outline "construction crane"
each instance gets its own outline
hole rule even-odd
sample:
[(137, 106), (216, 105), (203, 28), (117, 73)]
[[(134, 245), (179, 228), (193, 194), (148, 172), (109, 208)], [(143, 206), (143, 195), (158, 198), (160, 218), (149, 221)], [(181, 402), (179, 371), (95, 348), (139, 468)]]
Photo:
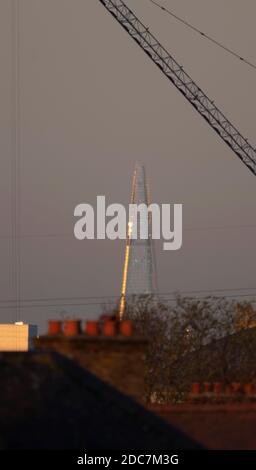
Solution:
[(166, 49), (160, 43), (157, 39), (122, 0), (98, 0), (129, 34), (141, 48), (160, 69), (163, 73), (184, 96), (198, 112), (220, 136), (222, 139), (233, 151), (254, 175), (256, 175), (256, 150), (241, 134), (238, 130), (225, 116), (215, 104), (192, 79)]

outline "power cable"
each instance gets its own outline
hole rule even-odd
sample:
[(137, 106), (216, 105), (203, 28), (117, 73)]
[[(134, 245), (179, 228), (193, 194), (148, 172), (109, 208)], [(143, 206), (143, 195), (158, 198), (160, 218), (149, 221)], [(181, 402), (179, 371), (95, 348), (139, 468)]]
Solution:
[[(39, 308), (66, 307), (82, 306), (103, 305), (104, 301), (100, 302), (92, 302), (70, 303), (65, 303), (67, 302), (61, 303), (62, 302), (51, 304), (35, 304), (21, 305), (21, 308)], [(231, 298), (229, 299), (248, 298), (252, 298), (252, 294), (234, 294), (236, 295), (210, 296), (214, 299), (224, 299)], [(190, 300), (203, 300), (207, 299), (207, 296), (198, 296), (194, 297), (190, 296), (187, 298)], [(169, 298), (163, 298), (162, 301), (165, 302), (174, 302), (177, 300), (176, 297), (171, 297)], [(0, 309), (8, 309), (13, 308), (13, 305), (0, 305)], [(114, 300), (112, 301), (108, 300), (108, 303), (113, 305), (117, 302)], [(158, 296), (160, 299), (161, 301), (161, 296)], [(253, 298), (253, 304), (255, 301)]]
[(19, 0), (12, 0), (12, 61), (13, 59), (12, 65), (13, 69), (12, 74), (13, 78), (12, 89), (12, 145), (11, 172), (11, 189), (12, 193), (11, 200), (12, 209), (11, 218), (11, 244), (10, 242), (12, 263), (11, 264), (11, 286), (14, 292), (16, 299), (16, 305), (14, 306), (16, 321), (19, 319), (20, 282), (21, 259), (20, 248), (20, 224), (21, 220), (20, 213), (20, 9)]
[[(20, 299), (21, 303), (38, 302), (52, 302), (65, 301), (82, 300), (101, 300), (100, 304), (105, 301), (111, 301), (111, 299), (119, 299), (121, 295), (105, 295), (103, 296), (81, 296), (59, 297), (31, 298)], [(181, 295), (200, 294), (209, 294), (205, 296), (213, 295), (213, 296), (217, 293), (234, 292), (255, 291), (254, 292), (242, 295), (250, 296), (255, 294), (256, 296), (256, 287), (237, 287), (235, 288), (227, 288), (213, 289), (191, 290), (177, 291), (177, 294)], [(157, 297), (165, 297), (171, 296), (176, 299), (174, 290), (171, 292), (159, 293)], [(16, 303), (15, 299), (0, 299), (0, 303)], [(241, 294), (233, 294), (237, 296)]]
[(181, 17), (175, 14), (169, 9), (163, 6), (158, 2), (154, 0), (149, 0), (149, 2), (150, 2), (163, 11), (184, 25), (200, 35), (202, 37), (206, 39), (236, 58), (243, 62), (249, 66), (254, 69), (256, 69), (256, 65), (247, 59), (243, 57), (238, 53), (226, 46), (222, 43), (209, 35), (205, 33), (187, 21)]

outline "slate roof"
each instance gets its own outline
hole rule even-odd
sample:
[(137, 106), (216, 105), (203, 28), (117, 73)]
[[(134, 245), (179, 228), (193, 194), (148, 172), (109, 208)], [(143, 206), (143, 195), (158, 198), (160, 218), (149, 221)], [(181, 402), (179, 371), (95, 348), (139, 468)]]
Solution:
[(0, 449), (87, 449), (146, 450), (196, 449), (201, 446), (171, 425), (156, 416), (128, 397), (120, 393), (72, 361), (57, 353), (36, 351), (27, 353), (0, 353)]

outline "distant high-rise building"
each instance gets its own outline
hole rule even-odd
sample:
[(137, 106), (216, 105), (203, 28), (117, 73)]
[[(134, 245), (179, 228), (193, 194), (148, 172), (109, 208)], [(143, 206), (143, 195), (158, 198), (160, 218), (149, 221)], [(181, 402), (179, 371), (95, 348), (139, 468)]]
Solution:
[[(150, 211), (146, 219), (140, 216), (136, 221), (137, 237), (133, 238), (134, 222), (131, 217), (128, 223), (126, 246), (120, 306), (120, 317), (124, 314), (125, 304), (129, 298), (144, 295), (156, 294), (157, 288), (156, 268), (155, 257), (152, 235), (152, 219)], [(132, 187), (131, 204), (141, 205), (142, 204), (149, 206), (149, 190), (144, 165), (136, 163), (133, 179)], [(148, 239), (141, 238), (141, 234), (144, 230), (148, 230)]]
[(25, 352), (33, 348), (33, 338), (37, 336), (37, 326), (33, 325), (24, 324), (23, 322), (18, 322), (13, 324), (0, 324), (0, 352), (12, 352), (23, 351)]

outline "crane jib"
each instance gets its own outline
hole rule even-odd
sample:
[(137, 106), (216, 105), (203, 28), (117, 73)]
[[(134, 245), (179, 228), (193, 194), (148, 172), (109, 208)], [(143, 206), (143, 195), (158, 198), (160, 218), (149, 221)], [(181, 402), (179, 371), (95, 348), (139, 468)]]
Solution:
[(139, 19), (127, 6), (122, 0), (99, 0), (102, 5), (107, 9), (118, 22), (129, 34), (158, 67), (160, 68), (162, 72), (183, 95), (212, 128), (233, 151), (255, 176), (256, 174), (256, 150), (242, 135), (238, 130), (225, 116), (215, 104), (192, 79), (164, 47), (160, 43), (157, 39)]

